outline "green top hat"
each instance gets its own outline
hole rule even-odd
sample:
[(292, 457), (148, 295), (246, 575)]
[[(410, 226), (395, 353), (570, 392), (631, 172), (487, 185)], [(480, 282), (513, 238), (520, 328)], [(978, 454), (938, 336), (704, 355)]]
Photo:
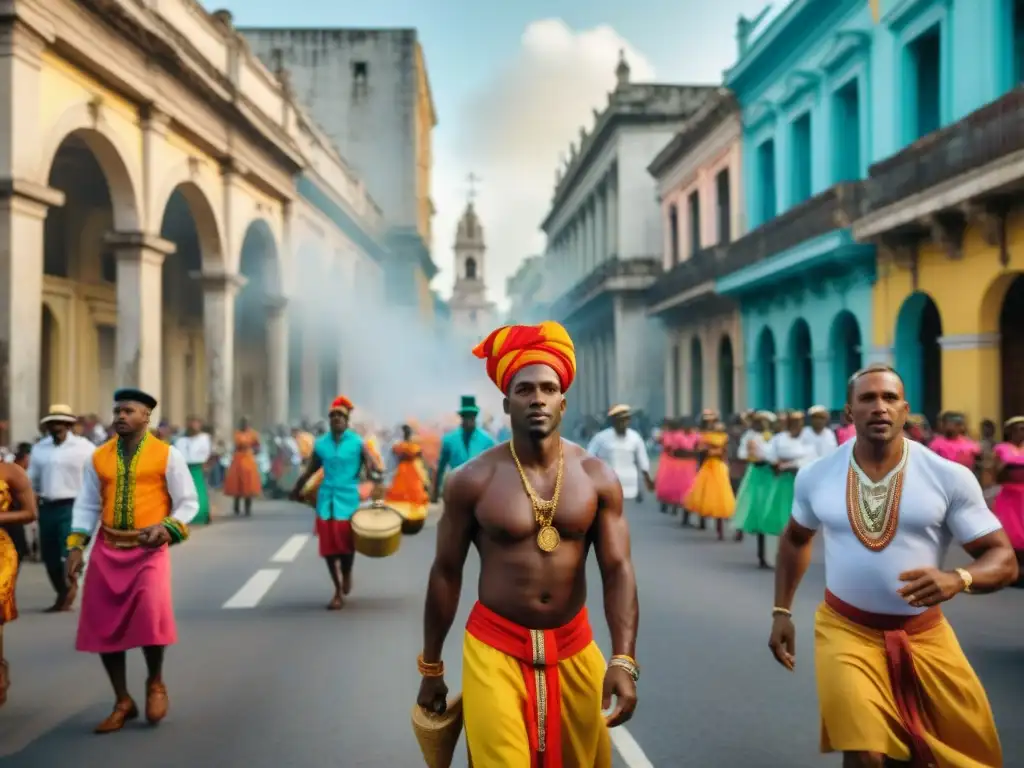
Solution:
[(460, 416), (471, 415), (475, 415), (479, 414), (480, 410), (476, 402), (475, 396), (469, 395), (463, 395), (461, 398), (461, 405), (457, 412)]

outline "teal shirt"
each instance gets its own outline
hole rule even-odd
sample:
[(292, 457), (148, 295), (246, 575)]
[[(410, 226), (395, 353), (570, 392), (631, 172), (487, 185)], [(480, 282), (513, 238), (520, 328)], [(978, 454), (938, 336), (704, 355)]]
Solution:
[(450, 469), (455, 469), (492, 447), (496, 445), (494, 438), (486, 432), (478, 427), (469, 435), (468, 446), (464, 431), (461, 427), (443, 436), (437, 470), (437, 480), (439, 489), (445, 472)]
[(322, 464), (324, 473), (317, 500), (317, 515), (324, 520), (348, 521), (360, 505), (358, 484), (363, 461), (363, 438), (351, 430), (346, 430), (336, 442), (330, 432), (318, 438), (314, 444), (314, 453)]

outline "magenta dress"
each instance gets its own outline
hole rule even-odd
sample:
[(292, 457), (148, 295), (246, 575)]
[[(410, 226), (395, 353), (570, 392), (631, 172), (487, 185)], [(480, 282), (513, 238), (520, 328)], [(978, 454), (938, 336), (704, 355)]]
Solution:
[[(993, 510), (1003, 526), (1015, 550), (1024, 550), (1024, 483), (1004, 483), (994, 501)], [(1001, 463), (1008, 466), (1024, 466), (1024, 448), (1019, 448), (1009, 443), (1001, 443), (994, 447), (994, 453)]]
[(950, 439), (943, 436), (937, 436), (927, 445), (932, 451), (946, 459), (962, 465), (973, 470), (977, 458), (981, 453), (981, 448), (978, 443), (965, 436)]
[(660, 459), (655, 481), (655, 495), (660, 503), (672, 506), (681, 506), (683, 499), (688, 492), (696, 474), (696, 461), (688, 459), (682, 459), (669, 455), (669, 451), (680, 450), (694, 450), (696, 441), (689, 435), (680, 431), (673, 430), (664, 432), (662, 439), (663, 454)]

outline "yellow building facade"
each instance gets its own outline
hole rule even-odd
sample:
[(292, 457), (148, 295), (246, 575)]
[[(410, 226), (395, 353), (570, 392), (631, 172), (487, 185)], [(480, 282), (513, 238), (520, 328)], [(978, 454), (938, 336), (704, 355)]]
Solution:
[[(248, 53), (228, 20), (202, 12), (191, 0), (162, 1), (159, 11), (125, 1), (121, 14), (151, 31), (133, 38), (77, 2), (52, 2), (44, 19), (19, 7), (3, 20), (9, 48), (0, 63), (7, 119), (0, 137), (0, 370), (3, 386), (0, 420), (7, 423), (9, 441), (32, 439), (41, 413), (54, 401), (107, 419), (112, 391), (121, 386), (142, 386), (161, 400), (160, 416), (180, 425), (189, 413), (206, 418), (224, 435), (242, 413), (262, 423), (284, 423), (290, 417), (289, 368), (302, 362), (303, 343), (290, 344), (289, 322), (295, 319), (296, 265), (291, 253), (312, 252), (324, 264), (318, 274), (343, 275), (342, 262), (363, 266), (368, 294), (382, 293), (382, 272), (365, 245), (382, 226), (379, 210), (322, 133), (295, 104), (284, 82)], [(315, 415), (338, 388), (341, 350), (319, 355), (306, 376), (321, 382), (323, 366), (333, 372), (333, 384), (309, 403)], [(331, 207), (357, 213), (350, 223), (362, 229), (358, 247)], [(302, 194), (298, 179), (316, 189), (316, 206)], [(179, 39), (191, 40), (195, 48), (180, 49)]]

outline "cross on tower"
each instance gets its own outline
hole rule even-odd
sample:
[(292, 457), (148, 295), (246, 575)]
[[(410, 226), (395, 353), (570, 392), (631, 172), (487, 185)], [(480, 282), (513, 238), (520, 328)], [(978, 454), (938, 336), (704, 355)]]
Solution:
[(467, 179), (469, 186), (468, 198), (471, 203), (475, 201), (477, 194), (476, 184), (482, 180), (472, 172), (468, 175)]

